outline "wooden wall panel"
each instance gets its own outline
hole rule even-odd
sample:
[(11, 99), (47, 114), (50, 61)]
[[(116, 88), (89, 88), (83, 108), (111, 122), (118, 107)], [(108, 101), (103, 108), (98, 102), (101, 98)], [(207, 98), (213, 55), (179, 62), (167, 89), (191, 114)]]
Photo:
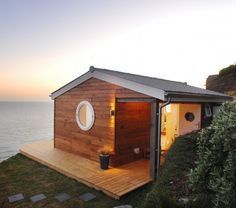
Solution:
[[(98, 152), (103, 146), (108, 145), (115, 149), (115, 125), (114, 118), (109, 117), (111, 108), (115, 108), (115, 98), (131, 98), (135, 97), (140, 98), (147, 98), (148, 96), (109, 83), (104, 81), (92, 78), (79, 85), (60, 96), (55, 99), (55, 118), (54, 135), (55, 147), (80, 155), (92, 160), (98, 161)], [(84, 131), (79, 128), (76, 122), (76, 109), (79, 103), (85, 100), (89, 101), (93, 106), (95, 113), (95, 121), (93, 127), (88, 131)], [(113, 159), (112, 164), (116, 163), (115, 159)]]
[[(144, 157), (144, 152), (146, 148), (149, 148), (150, 144), (150, 103), (137, 103), (139, 102), (132, 103), (116, 103), (116, 141), (115, 150), (116, 154), (115, 154), (114, 158), (116, 165), (120, 165), (140, 159)], [(140, 153), (135, 155), (134, 148), (140, 148)]]

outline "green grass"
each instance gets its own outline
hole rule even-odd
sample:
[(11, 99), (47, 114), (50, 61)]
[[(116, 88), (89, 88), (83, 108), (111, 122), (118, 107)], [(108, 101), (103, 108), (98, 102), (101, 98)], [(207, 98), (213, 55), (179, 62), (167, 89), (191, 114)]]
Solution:
[[(14, 207), (21, 208), (36, 207), (59, 208), (63, 207), (100, 208), (111, 208), (118, 205), (125, 204), (130, 204), (137, 208), (145, 207), (148, 208), (155, 208), (158, 204), (158, 208), (171, 208), (180, 207), (177, 202), (178, 198), (188, 196), (191, 194), (187, 186), (187, 175), (190, 169), (194, 166), (194, 162), (196, 155), (196, 134), (192, 134), (177, 139), (167, 155), (165, 164), (161, 169), (160, 175), (157, 181), (153, 184), (147, 185), (127, 195), (119, 200), (112, 199), (101, 192), (88, 187), (55, 171), (27, 158), (20, 154), (18, 154), (5, 161), (0, 164), (0, 208), (5, 208)], [(25, 196), (25, 200), (11, 204), (7, 201), (7, 196), (11, 195), (21, 193)], [(54, 197), (60, 192), (65, 192), (71, 195), (73, 198), (63, 203), (59, 203)], [(82, 202), (78, 196), (87, 192), (90, 192), (96, 195), (97, 199), (87, 202)], [(30, 201), (30, 197), (43, 192), (48, 198), (44, 201), (33, 203)]]
[[(150, 192), (151, 184), (147, 185), (129, 194), (120, 200), (113, 199), (100, 192), (86, 186), (55, 171), (27, 158), (21, 154), (17, 154), (4, 162), (0, 163), (0, 208), (7, 208), (12, 207), (23, 208), (34, 207), (38, 208), (41, 207), (54, 208), (69, 207), (92, 208), (98, 207), (99, 208), (110, 208), (116, 205), (125, 204), (131, 204), (137, 208), (141, 200), (145, 198), (146, 193)], [(25, 196), (25, 200), (11, 204), (7, 201), (7, 196), (16, 194), (21, 193)], [(54, 197), (60, 192), (65, 192), (71, 195), (73, 198), (63, 203), (59, 203)], [(81, 201), (78, 196), (87, 192), (91, 192), (97, 196), (97, 198), (88, 202)], [(29, 197), (43, 192), (48, 198), (40, 202), (32, 203)]]

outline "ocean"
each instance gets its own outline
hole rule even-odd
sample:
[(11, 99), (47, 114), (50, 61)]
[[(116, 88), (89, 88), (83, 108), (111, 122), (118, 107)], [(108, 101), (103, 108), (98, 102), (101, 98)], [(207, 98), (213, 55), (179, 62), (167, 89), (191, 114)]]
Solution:
[(0, 102), (0, 162), (14, 155), (19, 152), (19, 149), (22, 145), (39, 140), (48, 139), (53, 139), (53, 102)]

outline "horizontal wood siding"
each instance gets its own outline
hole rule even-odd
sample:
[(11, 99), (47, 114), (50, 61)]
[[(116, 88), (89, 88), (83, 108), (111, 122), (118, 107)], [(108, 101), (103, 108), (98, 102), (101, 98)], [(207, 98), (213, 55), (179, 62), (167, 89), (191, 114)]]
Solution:
[[(111, 84), (107, 82), (93, 78), (92, 78), (87, 81), (68, 91), (55, 99), (55, 135), (54, 133), (55, 147), (57, 148), (83, 156), (94, 161), (98, 161), (98, 150), (107, 145), (115, 149), (115, 119), (110, 117), (110, 110), (115, 108), (115, 98), (132, 98), (136, 97), (143, 98), (149, 97), (125, 88)], [(95, 113), (95, 121), (93, 127), (88, 131), (84, 131), (79, 128), (76, 122), (76, 109), (79, 103), (84, 100), (89, 101), (93, 106)], [(111, 164), (115, 164), (113, 160)]]
[[(116, 149), (115, 147), (116, 152), (115, 159), (116, 165), (120, 165), (140, 159), (144, 157), (144, 152), (146, 148), (149, 148), (150, 144), (150, 103), (129, 102), (125, 103), (121, 103), (117, 102), (116, 105)], [(134, 148), (140, 148), (140, 153), (135, 155)]]

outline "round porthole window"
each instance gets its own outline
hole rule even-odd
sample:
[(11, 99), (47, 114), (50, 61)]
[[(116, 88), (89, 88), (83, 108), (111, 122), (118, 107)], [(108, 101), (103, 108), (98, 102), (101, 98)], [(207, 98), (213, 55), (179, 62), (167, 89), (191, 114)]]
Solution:
[(185, 115), (185, 119), (188, 121), (192, 122), (195, 118), (194, 114), (191, 112), (187, 112)]
[(91, 104), (87, 101), (81, 101), (77, 107), (76, 112), (76, 120), (78, 125), (82, 130), (86, 131), (92, 128), (92, 127), (94, 123), (95, 114), (94, 116), (94, 110)]

